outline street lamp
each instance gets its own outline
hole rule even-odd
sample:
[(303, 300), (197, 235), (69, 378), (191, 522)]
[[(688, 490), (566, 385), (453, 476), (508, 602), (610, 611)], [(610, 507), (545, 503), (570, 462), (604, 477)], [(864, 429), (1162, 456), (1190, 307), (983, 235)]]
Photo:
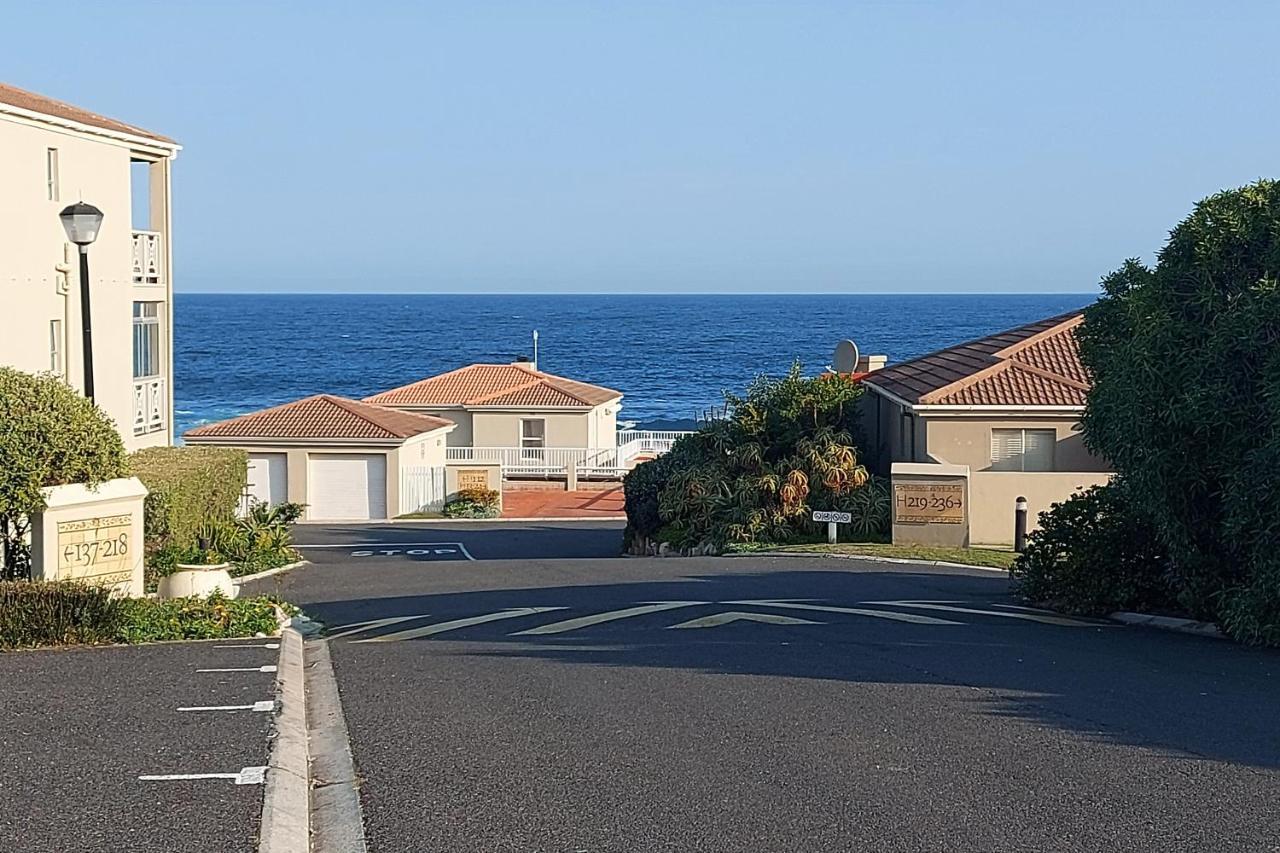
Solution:
[(88, 256), (88, 247), (97, 239), (104, 213), (94, 206), (81, 201), (63, 208), (59, 216), (69, 239), (79, 247), (80, 261), (80, 292), (83, 346), (84, 392), (90, 402), (94, 402), (94, 388)]

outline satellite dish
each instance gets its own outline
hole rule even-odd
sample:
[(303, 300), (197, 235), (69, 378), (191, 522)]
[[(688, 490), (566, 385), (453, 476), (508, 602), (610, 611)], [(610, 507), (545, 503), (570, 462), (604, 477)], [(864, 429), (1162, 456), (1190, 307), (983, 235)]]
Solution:
[(837, 373), (845, 374), (856, 372), (859, 356), (857, 347), (852, 340), (843, 340), (836, 345), (834, 356), (834, 368)]

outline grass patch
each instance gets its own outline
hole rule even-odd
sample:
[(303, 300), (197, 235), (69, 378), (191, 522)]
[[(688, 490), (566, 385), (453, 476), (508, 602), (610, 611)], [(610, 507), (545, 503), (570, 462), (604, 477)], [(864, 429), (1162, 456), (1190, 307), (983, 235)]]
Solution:
[(735, 552), (752, 552), (769, 551), (826, 554), (843, 554), (958, 563), (1008, 570), (1017, 555), (1011, 550), (1001, 550), (993, 548), (960, 548), (937, 546), (897, 545), (882, 543), (867, 542), (863, 543), (841, 543), (834, 545), (823, 543), (784, 545), (755, 544), (751, 547), (731, 546), (729, 550)]

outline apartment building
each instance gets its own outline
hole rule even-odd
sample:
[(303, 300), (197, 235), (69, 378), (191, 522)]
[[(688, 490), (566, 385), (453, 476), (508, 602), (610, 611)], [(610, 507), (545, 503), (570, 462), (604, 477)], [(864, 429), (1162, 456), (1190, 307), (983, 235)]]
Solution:
[(171, 169), (180, 147), (173, 139), (43, 96), (0, 83), (0, 285), (0, 363), (29, 372), (54, 372), (76, 389), (85, 389), (82, 303), (79, 249), (70, 240), (59, 215), (67, 206), (84, 201), (104, 214), (96, 239), (88, 247), (94, 400), (116, 423), (128, 449), (173, 443)]

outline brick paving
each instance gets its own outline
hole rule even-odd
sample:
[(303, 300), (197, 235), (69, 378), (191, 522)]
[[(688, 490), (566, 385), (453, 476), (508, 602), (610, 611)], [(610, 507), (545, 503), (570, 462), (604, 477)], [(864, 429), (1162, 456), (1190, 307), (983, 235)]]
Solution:
[(624, 516), (624, 500), (622, 487), (607, 490), (574, 491), (552, 490), (515, 490), (503, 492), (503, 518), (616, 518)]

